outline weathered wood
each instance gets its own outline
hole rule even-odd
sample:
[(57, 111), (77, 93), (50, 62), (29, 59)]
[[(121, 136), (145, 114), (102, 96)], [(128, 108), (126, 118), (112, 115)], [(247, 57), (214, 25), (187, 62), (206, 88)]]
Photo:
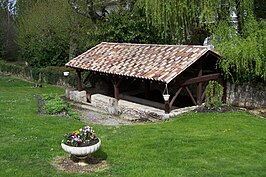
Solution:
[(201, 96), (201, 103), (202, 103), (205, 97), (206, 91), (206, 89), (205, 89)]
[(86, 84), (91, 78), (93, 74), (92, 72), (89, 72), (87, 76), (83, 82), (83, 84)]
[(119, 86), (121, 83), (122, 79), (119, 79), (116, 77), (111, 78), (113, 77), (109, 77), (113, 85), (114, 89), (114, 96), (118, 101), (119, 99)]
[(187, 86), (185, 88), (187, 91), (194, 105), (198, 105), (197, 104), (191, 92)]
[(165, 101), (165, 113), (168, 114), (170, 113), (170, 107), (169, 100), (167, 101)]
[(170, 103), (170, 108), (171, 108), (174, 102), (181, 91), (183, 87), (180, 87), (172, 99)]
[(78, 91), (82, 91), (83, 87), (82, 88), (82, 83), (81, 72), (83, 72), (79, 69), (76, 70), (78, 76), (77, 81), (77, 87)]
[(207, 81), (217, 79), (220, 77), (220, 73), (217, 73), (213, 74), (205, 75), (197, 77), (190, 79), (189, 79), (182, 84), (181, 86), (185, 86), (190, 85), (196, 83)]
[[(202, 82), (199, 82), (197, 85), (197, 104), (200, 105), (202, 104), (201, 100), (202, 90)], [(199, 70), (198, 77), (201, 77), (203, 72), (202, 67), (202, 63), (200, 60), (199, 66)]]
[(119, 99), (119, 87), (117, 85), (113, 85), (114, 87), (114, 96), (118, 101)]

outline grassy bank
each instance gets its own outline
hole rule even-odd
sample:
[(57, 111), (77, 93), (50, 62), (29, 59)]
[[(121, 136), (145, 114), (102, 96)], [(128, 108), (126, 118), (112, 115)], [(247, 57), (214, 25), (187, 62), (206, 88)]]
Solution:
[(1, 144), (0, 149), (0, 176), (135, 176), (224, 176), (266, 176), (265, 163), (266, 165), (266, 121), (257, 117), (244, 112), (222, 113), (189, 113), (159, 124), (148, 124), (142, 125), (120, 126), (115, 127), (109, 126), (93, 125), (97, 134), (102, 139), (102, 146), (97, 155), (106, 159), (109, 169), (91, 174), (73, 174), (56, 170), (50, 163), (58, 156), (69, 156), (60, 148), (60, 143), (63, 135), (67, 132), (77, 129), (86, 124), (77, 120), (63, 117), (43, 115), (37, 115), (37, 102), (35, 96), (39, 94), (48, 93), (54, 93), (63, 94), (63, 89), (54, 86), (46, 85), (41, 88), (34, 88), (33, 84), (10, 77), (0, 75), (0, 140)]

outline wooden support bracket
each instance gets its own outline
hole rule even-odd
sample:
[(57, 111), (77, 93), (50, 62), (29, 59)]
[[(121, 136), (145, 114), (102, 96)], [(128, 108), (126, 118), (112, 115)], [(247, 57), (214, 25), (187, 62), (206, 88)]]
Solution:
[(93, 74), (92, 72), (89, 72), (87, 76), (83, 82), (83, 84), (86, 84), (91, 78)]
[(191, 92), (187, 86), (185, 88), (189, 95), (194, 105), (198, 105), (197, 104)]
[(170, 110), (172, 106), (177, 97), (183, 88), (184, 87), (180, 87), (174, 96), (171, 100), (169, 107), (170, 105)]

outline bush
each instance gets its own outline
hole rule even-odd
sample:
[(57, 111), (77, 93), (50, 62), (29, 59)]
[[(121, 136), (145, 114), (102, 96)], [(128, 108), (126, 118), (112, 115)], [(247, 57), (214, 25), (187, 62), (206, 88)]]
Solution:
[(63, 113), (69, 117), (75, 119), (79, 120), (79, 114), (70, 108), (68, 104), (61, 98), (60, 97), (59, 95), (55, 94), (43, 94), (42, 97), (45, 103), (45, 112), (48, 114), (56, 114)]
[(59, 96), (60, 95), (55, 95), (49, 94), (51, 95), (43, 95), (43, 97), (45, 101), (45, 112), (49, 114), (55, 114), (60, 113), (66, 111), (67, 111), (68, 107), (68, 104), (65, 103)]
[(206, 88), (206, 93), (205, 106), (209, 109), (219, 109), (222, 105), (223, 89), (223, 87), (216, 81), (209, 81), (209, 82)]
[(36, 68), (32, 68), (28, 66), (24, 66), (7, 63), (7, 62), (0, 60), (0, 72), (8, 73), (25, 79), (29, 79), (34, 81), (37, 82), (44, 82), (49, 84), (60, 85), (65, 82), (66, 82), (70, 85), (75, 87), (76, 85), (76, 76), (75, 72), (70, 73), (66, 81), (65, 75), (64, 77), (63, 75), (63, 71), (72, 71), (74, 70), (63, 67), (56, 67)]

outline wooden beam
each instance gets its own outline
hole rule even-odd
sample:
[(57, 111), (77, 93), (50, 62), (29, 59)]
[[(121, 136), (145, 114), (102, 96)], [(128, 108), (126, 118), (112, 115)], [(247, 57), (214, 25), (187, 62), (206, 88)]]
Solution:
[[(202, 82), (199, 82), (197, 85), (197, 104), (200, 105), (202, 104), (201, 100), (202, 90)], [(199, 70), (198, 77), (201, 77), (203, 72), (202, 67), (202, 63), (200, 59), (199, 63), (200, 61), (199, 66)]]
[(78, 91), (82, 91), (83, 87), (82, 88), (82, 83), (81, 72), (83, 72), (79, 69), (76, 70), (78, 76), (77, 81), (77, 87)]
[(169, 100), (167, 101), (165, 101), (165, 113), (168, 114), (170, 113), (170, 107)]
[(171, 108), (174, 102), (179, 94), (183, 88), (184, 87), (180, 87), (172, 99), (169, 106), (171, 107), (169, 108)]
[(114, 96), (118, 101), (119, 99), (119, 86), (121, 83), (122, 79), (117, 80), (119, 79), (116, 77), (111, 78), (113, 77), (109, 77), (113, 85), (114, 89)]
[(205, 75), (189, 79), (182, 84), (181, 86), (185, 86), (196, 83), (207, 81), (217, 79), (220, 77), (220, 73), (217, 73), (213, 74)]
[(205, 89), (201, 96), (201, 103), (202, 103), (205, 97), (206, 91), (206, 87)]
[(187, 91), (194, 105), (198, 105), (197, 104), (191, 92), (187, 86), (185, 88)]
[(87, 76), (83, 82), (83, 84), (85, 84), (89, 81), (93, 74), (92, 72), (89, 72)]

